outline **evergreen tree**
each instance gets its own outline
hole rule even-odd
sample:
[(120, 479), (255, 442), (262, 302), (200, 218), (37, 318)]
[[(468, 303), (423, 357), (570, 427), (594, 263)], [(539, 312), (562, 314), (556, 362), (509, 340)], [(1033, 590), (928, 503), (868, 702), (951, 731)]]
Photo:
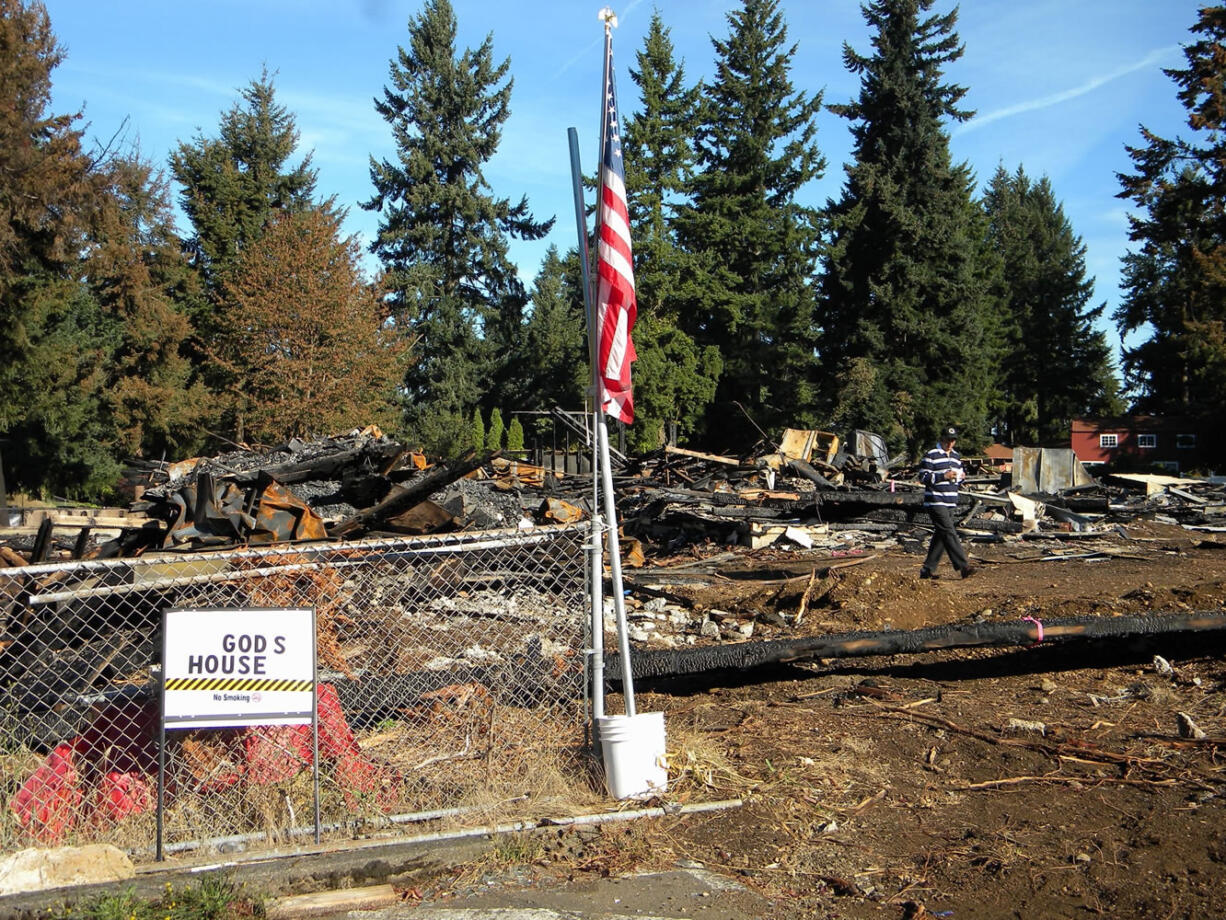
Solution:
[(469, 442), (467, 446), (478, 452), (484, 450), (485, 438), (485, 429), (480, 407), (474, 407), (469, 427)]
[(500, 409), (496, 407), (491, 410), (489, 428), (486, 434), (484, 449), (488, 451), (500, 451), (503, 446), (505, 431), (503, 418)]
[(78, 113), (50, 113), (51, 74), (64, 58), (43, 4), (19, 0), (0, 0), (0, 394), (0, 436), (3, 440), (8, 487), (78, 496), (99, 496), (113, 481), (117, 471), (102, 401), (108, 353), (118, 340), (118, 329), (107, 318), (83, 282), (80, 261), (94, 212), (95, 190), (91, 158), (84, 154)]
[(999, 301), (999, 260), (987, 242), (986, 218), (973, 197), (973, 178), (967, 166), (952, 164), (943, 119), (965, 120), (971, 114), (958, 108), (966, 89), (943, 81), (943, 68), (960, 57), (963, 49), (954, 30), (956, 12), (927, 16), (933, 0), (873, 0), (861, 8), (873, 33), (873, 54), (863, 56), (844, 44), (844, 64), (862, 80), (858, 100), (831, 108), (852, 122), (853, 155), (840, 201), (830, 203), (831, 239), (823, 274), (820, 348), (825, 403), (834, 426), (868, 428), (884, 435), (892, 446), (919, 450), (942, 424), (954, 422), (965, 428), (968, 447), (986, 435), (989, 395), (993, 390), (1000, 349), (993, 313)]
[(777, 0), (742, 0), (740, 8), (728, 14), (728, 39), (712, 39), (718, 60), (695, 139), (699, 170), (693, 179), (693, 199), (678, 215), (679, 242), (699, 259), (694, 266), (696, 283), (688, 292), (679, 326), (701, 346), (715, 346), (724, 362), (708, 424), (709, 433), (719, 432), (722, 442), (743, 445), (754, 423), (766, 430), (814, 422), (812, 383), (815, 341), (813, 272), (819, 244), (819, 215), (796, 202), (798, 192), (825, 169), (814, 139), (821, 98), (793, 91), (788, 68), (797, 46), (787, 44), (787, 31)]
[(395, 337), (377, 290), (367, 283), (360, 268), (360, 246), (355, 238), (341, 238), (341, 215), (326, 204), (312, 209), (278, 212), (265, 227), (258, 246), (246, 246), (239, 254), (222, 292), (229, 308), (219, 317), (217, 331), (209, 345), (209, 358), (225, 371), (230, 383), (225, 393), (236, 421), (234, 439), (276, 443), (291, 437), (312, 437), (372, 424), (387, 425), (394, 420), (395, 387), (400, 378), (405, 343)]
[(1198, 38), (1183, 48), (1186, 66), (1164, 70), (1178, 88), (1178, 98), (1188, 112), (1189, 138), (1165, 139), (1142, 127), (1143, 145), (1127, 148), (1136, 172), (1119, 176), (1122, 187), (1119, 196), (1131, 201), (1141, 213), (1130, 215), (1130, 239), (1138, 245), (1123, 258), (1124, 300), (1112, 315), (1123, 337), (1146, 329), (1149, 337), (1124, 351), (1125, 382), (1137, 396), (1137, 408), (1152, 412), (1220, 414), (1226, 399), (1226, 6), (1205, 6), (1191, 30)]
[(222, 115), (217, 137), (199, 135), (190, 143), (181, 143), (171, 159), (172, 173), (182, 187), (179, 202), (194, 230), (186, 244), (204, 283), (205, 297), (195, 304), (193, 323), (203, 342), (211, 336), (217, 314), (225, 309), (220, 290), (245, 247), (258, 240), (274, 212), (312, 208), (317, 175), (308, 153), (297, 166), (289, 165), (300, 139), (294, 116), (276, 101), (273, 77), (266, 69), (240, 93), (241, 99)]
[(518, 416), (514, 416), (507, 430), (507, 452), (509, 456), (515, 457), (519, 457), (523, 455), (525, 444), (525, 438), (522, 424)]
[(640, 90), (641, 104), (636, 114), (627, 121), (623, 137), (628, 205), (634, 249), (638, 319), (634, 334), (638, 359), (634, 380), (636, 420), (630, 434), (631, 448), (641, 452), (660, 446), (667, 423), (675, 420), (683, 435), (695, 432), (712, 400), (722, 363), (715, 344), (701, 349), (679, 326), (684, 302), (695, 302), (700, 294), (692, 288), (699, 258), (679, 247), (674, 230), (676, 210), (687, 198), (696, 162), (692, 139), (697, 123), (701, 87), (686, 87), (683, 65), (674, 61), (671, 36), (656, 10), (631, 77)]
[(129, 456), (170, 457), (191, 456), (203, 443), (202, 430), (209, 410), (207, 393), (199, 382), (194, 382), (190, 363), (183, 351), (192, 331), (182, 304), (192, 299), (197, 280), (185, 258), (175, 228), (170, 189), (164, 176), (136, 154), (112, 157), (100, 165), (95, 178), (97, 209), (92, 223), (84, 273), (94, 298), (120, 332), (115, 349), (109, 354), (103, 400), (116, 449)]
[(1106, 307), (1086, 308), (1093, 292), (1093, 279), (1086, 278), (1084, 242), (1073, 231), (1046, 177), (1033, 183), (1020, 167), (1012, 176), (1000, 166), (993, 177), (984, 200), (991, 241), (1003, 260), (1005, 285), (1005, 349), (1001, 367), (1001, 403), (997, 413), (996, 437), (1006, 443), (1032, 445), (1067, 437), (1074, 416), (1112, 414), (1121, 408), (1106, 335), (1094, 326)]
[(410, 431), (438, 453), (449, 453), (465, 443), (466, 418), (476, 404), (501, 402), (487, 385), (514, 349), (527, 297), (507, 254), (508, 238), (539, 239), (553, 223), (534, 220), (525, 197), (516, 204), (492, 195), (482, 170), (497, 150), (513, 84), (507, 76), (509, 60), (495, 65), (490, 35), (478, 48), (456, 52), (456, 20), (449, 0), (428, 0), (420, 13), (409, 20), (409, 43), (389, 65), (389, 81), (375, 107), (391, 128), (397, 151), (396, 159), (370, 162), (375, 195), (362, 206), (379, 213), (378, 235), (371, 248), (386, 268), (393, 314), (418, 337), (417, 354), (405, 377)]
[(583, 395), (590, 382), (581, 275), (577, 253), (571, 251), (564, 260), (559, 255), (556, 246), (550, 245), (533, 286), (530, 313), (524, 330), (523, 344), (514, 363), (518, 385), (510, 394), (515, 407), (524, 410), (547, 410), (554, 406), (570, 409), (583, 405)]

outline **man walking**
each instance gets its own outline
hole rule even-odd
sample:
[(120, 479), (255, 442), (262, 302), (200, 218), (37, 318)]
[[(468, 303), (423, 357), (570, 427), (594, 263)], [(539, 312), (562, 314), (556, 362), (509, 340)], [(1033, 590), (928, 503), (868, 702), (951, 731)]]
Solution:
[(937, 579), (936, 569), (944, 553), (948, 553), (951, 563), (963, 578), (971, 577), (975, 570), (970, 565), (955, 528), (953, 514), (958, 502), (959, 485), (965, 477), (960, 455), (954, 448), (958, 433), (954, 426), (948, 426), (941, 430), (938, 446), (927, 452), (920, 465), (919, 478), (925, 487), (924, 503), (935, 529), (920, 575), (921, 579)]

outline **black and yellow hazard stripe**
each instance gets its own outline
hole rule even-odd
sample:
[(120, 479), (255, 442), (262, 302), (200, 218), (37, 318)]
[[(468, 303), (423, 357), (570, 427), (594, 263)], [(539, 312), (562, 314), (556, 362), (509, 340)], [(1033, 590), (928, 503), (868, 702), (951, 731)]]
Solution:
[(308, 680), (295, 680), (256, 678), (173, 678), (166, 681), (165, 687), (166, 691), (259, 691), (270, 692), (277, 691), (300, 692), (309, 692), (313, 690), (313, 682)]

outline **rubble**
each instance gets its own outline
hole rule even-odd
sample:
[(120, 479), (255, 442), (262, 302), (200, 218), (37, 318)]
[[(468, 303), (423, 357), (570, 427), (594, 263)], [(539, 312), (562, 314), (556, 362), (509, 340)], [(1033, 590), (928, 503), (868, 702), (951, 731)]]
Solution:
[[(431, 464), (424, 455), (370, 428), (316, 441), (291, 441), (268, 450), (239, 449), (189, 462), (136, 464), (139, 493), (129, 508), (86, 512), (52, 509), (25, 514), (19, 526), (0, 531), (0, 566), (51, 558), (108, 558), (158, 550), (185, 551), (277, 543), (349, 539), (370, 534), (419, 534), (529, 526), (578, 520), (590, 513), (590, 475), (566, 475), (492, 452)], [(761, 443), (744, 456), (716, 455), (670, 445), (638, 458), (620, 457), (614, 481), (623, 536), (629, 541), (628, 568), (693, 546), (780, 547), (821, 553), (901, 547), (911, 552), (926, 541), (929, 526), (914, 469), (887, 455), (883, 438), (857, 430), (845, 441), (827, 431), (786, 429), (775, 443)], [(1213, 532), (1226, 532), (1226, 486), (1219, 482), (1142, 474), (1113, 473), (1098, 481), (1068, 451), (1016, 447), (1010, 470), (986, 458), (965, 459), (968, 475), (956, 516), (963, 538), (975, 542), (1086, 539), (1139, 518)]]

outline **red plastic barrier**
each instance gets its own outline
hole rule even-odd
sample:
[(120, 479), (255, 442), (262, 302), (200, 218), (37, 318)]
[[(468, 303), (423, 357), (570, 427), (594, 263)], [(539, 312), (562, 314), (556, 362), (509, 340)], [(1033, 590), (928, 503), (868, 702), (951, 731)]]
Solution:
[[(71, 741), (59, 744), (20, 787), (8, 806), (25, 831), (40, 844), (58, 844), (78, 824), (103, 828), (156, 807), (156, 787), (158, 714), (154, 703), (124, 703), (100, 708), (88, 728)], [(311, 726), (261, 726), (220, 732), (241, 763), (240, 768), (197, 784), (193, 791), (205, 794), (242, 783), (265, 785), (288, 780), (310, 766), (312, 758)], [(397, 777), (391, 770), (365, 758), (346, 720), (334, 687), (321, 683), (318, 695), (320, 757), (334, 761), (334, 774), (349, 806), (372, 800), (383, 808), (396, 802)], [(167, 777), (168, 798), (178, 791)]]

